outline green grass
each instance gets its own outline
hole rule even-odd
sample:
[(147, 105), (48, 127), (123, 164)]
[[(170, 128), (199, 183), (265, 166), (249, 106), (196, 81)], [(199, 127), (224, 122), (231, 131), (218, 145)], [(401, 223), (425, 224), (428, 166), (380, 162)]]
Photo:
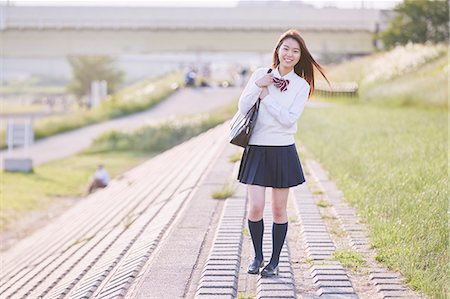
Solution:
[(311, 185), (309, 186), (308, 186), (310, 190), (312, 193), (313, 194), (318, 196), (319, 195), (325, 194), (324, 193), (324, 191), (316, 185)]
[(333, 258), (336, 260), (340, 261), (343, 266), (349, 268), (356, 271), (357, 270), (366, 265), (366, 263), (362, 256), (357, 252), (353, 250), (349, 249), (337, 249), (337, 250), (333, 252)]
[(6, 172), (2, 173), (2, 184), (0, 213), (0, 230), (4, 230), (6, 226), (9, 222), (18, 218), (28, 211), (39, 209), (45, 209), (46, 206), (59, 197), (72, 196), (81, 197), (86, 191), (90, 178), (96, 170), (96, 165), (101, 162), (105, 165), (111, 177), (115, 177), (151, 156), (149, 153), (129, 152), (116, 152), (114, 153), (92, 154), (82, 154), (36, 166), (33, 173), (10, 173)]
[(248, 295), (241, 293), (239, 293), (237, 299), (252, 299), (256, 298), (256, 295)]
[(15, 84), (3, 86), (0, 86), (0, 93), (5, 94), (25, 93), (32, 94), (38, 93), (53, 94), (60, 94), (65, 92), (65, 87), (63, 86), (52, 86), (34, 85), (19, 83), (21, 84)]
[[(348, 235), (346, 231), (342, 229), (338, 226), (334, 226), (336, 227), (331, 227), (330, 232), (330, 233), (339, 237), (344, 237)], [(324, 219), (325, 219), (325, 217), (321, 217)]]
[(334, 219), (338, 219), (335, 216), (327, 212), (323, 212), (325, 213), (321, 213), (321, 218), (324, 219), (329, 219), (333, 220)]
[(297, 223), (298, 221), (298, 217), (296, 216), (291, 216), (288, 218), (289, 222), (293, 223)]
[(111, 131), (104, 134), (94, 140), (92, 145), (87, 151), (91, 153), (96, 153), (112, 151), (127, 151), (131, 150), (146, 151), (163, 151), (222, 123), (231, 117), (236, 108), (236, 103), (231, 104), (217, 109), (209, 113), (192, 117), (181, 118), (174, 121), (168, 121), (155, 126), (148, 126), (142, 127), (132, 132)]
[(331, 206), (331, 204), (326, 201), (322, 199), (318, 201), (317, 201), (316, 205), (319, 207), (325, 208), (326, 207)]
[(301, 119), (297, 136), (300, 143), (305, 145), (315, 158), (320, 161), (329, 172), (331, 178), (345, 194), (345, 198), (358, 209), (359, 213), (368, 224), (372, 242), (378, 253), (377, 259), (392, 268), (400, 270), (408, 279), (411, 286), (433, 296), (444, 296), (444, 287), (449, 276), (449, 268), (444, 266), (449, 264), (448, 237), (448, 220), (447, 133), (448, 114), (446, 110), (432, 109), (422, 109), (414, 107), (387, 107), (363, 104), (352, 104), (350, 99), (332, 108), (307, 109)]
[(88, 151), (92, 153), (114, 151), (127, 151), (131, 150), (146, 151), (156, 151), (161, 152), (185, 141), (221, 123), (219, 119), (212, 121), (208, 117), (204, 120), (197, 123), (181, 124), (171, 121), (166, 122), (156, 126), (143, 127), (131, 133), (116, 131), (111, 131), (102, 135), (95, 139)]
[(225, 199), (230, 197), (234, 195), (235, 191), (232, 184), (231, 183), (227, 183), (223, 185), (223, 186), (216, 190), (211, 194), (212, 198), (217, 199)]
[(242, 150), (238, 150), (240, 151), (237, 151), (233, 154), (229, 156), (229, 160), (227, 160), (231, 163), (234, 163), (238, 161), (240, 161), (240, 160), (242, 156)]

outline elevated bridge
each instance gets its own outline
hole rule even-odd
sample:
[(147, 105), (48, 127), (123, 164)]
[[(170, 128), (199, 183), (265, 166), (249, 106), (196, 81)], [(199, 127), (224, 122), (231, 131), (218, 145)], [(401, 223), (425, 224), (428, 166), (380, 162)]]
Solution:
[(296, 1), (289, 2), (244, 2), (234, 7), (47, 7), (23, 7), (4, 6), (0, 7), (0, 32), (1, 52), (4, 57), (59, 57), (71, 54), (80, 55), (98, 54), (109, 55), (173, 53), (188, 52), (192, 53), (207, 52), (248, 52), (264, 54), (270, 53), (278, 36), (287, 29), (296, 28), (300, 30), (311, 51), (316, 55), (361, 55), (373, 52), (377, 45), (373, 34), (384, 28), (388, 20), (389, 11), (362, 9), (315, 8)]

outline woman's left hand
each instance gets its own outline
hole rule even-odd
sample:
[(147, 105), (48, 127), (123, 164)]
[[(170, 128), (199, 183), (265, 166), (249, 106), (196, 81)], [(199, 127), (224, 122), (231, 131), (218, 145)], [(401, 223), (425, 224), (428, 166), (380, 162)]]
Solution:
[(262, 88), (262, 92), (261, 92), (259, 97), (261, 100), (265, 98), (269, 93), (268, 89), (269, 88), (266, 87)]

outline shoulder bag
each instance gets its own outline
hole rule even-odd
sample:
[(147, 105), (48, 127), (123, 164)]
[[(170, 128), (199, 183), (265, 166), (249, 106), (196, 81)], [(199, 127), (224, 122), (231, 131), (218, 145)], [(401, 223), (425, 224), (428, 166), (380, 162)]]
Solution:
[[(234, 116), (230, 124), (230, 143), (235, 145), (240, 146), (245, 148), (247, 146), (254, 127), (256, 123), (257, 118), (261, 99), (258, 96), (258, 98), (254, 105), (250, 108), (248, 112), (244, 115), (238, 111)], [(271, 73), (272, 69), (269, 69), (267, 73)]]

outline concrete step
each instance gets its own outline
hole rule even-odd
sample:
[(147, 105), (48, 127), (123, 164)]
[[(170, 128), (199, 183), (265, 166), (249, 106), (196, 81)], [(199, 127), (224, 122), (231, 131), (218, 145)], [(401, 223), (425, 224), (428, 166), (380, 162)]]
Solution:
[[(215, 233), (214, 241), (211, 247), (208, 258), (204, 263), (201, 277), (197, 284), (196, 298), (237, 298), (240, 284), (245, 284), (247, 280), (241, 276), (254, 278), (256, 284), (254, 288), (256, 298), (296, 298), (295, 281), (291, 265), (289, 247), (287, 239), (284, 244), (280, 255), (279, 268), (279, 276), (272, 278), (263, 277), (246, 273), (247, 266), (253, 256), (253, 250), (250, 257), (242, 258), (242, 249), (244, 238), (251, 239), (249, 235), (243, 236), (243, 230), (247, 228), (247, 197), (244, 185), (239, 185), (237, 195), (227, 199)], [(263, 253), (266, 265), (270, 260), (272, 249), (272, 225), (273, 221), (271, 209), (271, 197), (266, 195), (266, 203), (264, 213), (264, 219), (265, 227), (263, 239)]]
[[(203, 264), (207, 258), (215, 229), (225, 201), (220, 199), (213, 199), (211, 195), (216, 190), (222, 187), (229, 179), (235, 165), (229, 162), (229, 156), (236, 152), (237, 147), (227, 144), (216, 160), (212, 162), (195, 189), (191, 194), (189, 204), (184, 206), (183, 211), (173, 220), (173, 224), (140, 271), (136, 275), (124, 298), (141, 298), (145, 299), (160, 298), (190, 298), (194, 297), (195, 289), (190, 291), (201, 277)], [(116, 289), (111, 289), (111, 297), (119, 296)], [(241, 229), (234, 232), (240, 234)]]
[(326, 296), (330, 298), (334, 297), (351, 298), (359, 298), (354, 289), (346, 271), (343, 266), (339, 262), (332, 259), (332, 254), (336, 247), (321, 217), (313, 195), (309, 189), (307, 184), (303, 184), (292, 189), (293, 196), (298, 216), (302, 226), (301, 234), (307, 250), (307, 258), (311, 261), (310, 274), (317, 290), (316, 295), (322, 298)]
[[(53, 223), (12, 248), (2, 256), (6, 271), (2, 273), (0, 295), (5, 298), (25, 298), (42, 296), (51, 298), (69, 296), (75, 298), (88, 297), (100, 287), (106, 291), (110, 290), (108, 283), (101, 283), (108, 280), (113, 285), (126, 269), (128, 274), (139, 270), (138, 265), (144, 262), (184, 203), (211, 161), (224, 145), (226, 133), (226, 125), (222, 125), (172, 149), (128, 172), (118, 181), (111, 182), (111, 186), (94, 194), (63, 215)], [(136, 266), (134, 270), (130, 270), (130, 265)]]

